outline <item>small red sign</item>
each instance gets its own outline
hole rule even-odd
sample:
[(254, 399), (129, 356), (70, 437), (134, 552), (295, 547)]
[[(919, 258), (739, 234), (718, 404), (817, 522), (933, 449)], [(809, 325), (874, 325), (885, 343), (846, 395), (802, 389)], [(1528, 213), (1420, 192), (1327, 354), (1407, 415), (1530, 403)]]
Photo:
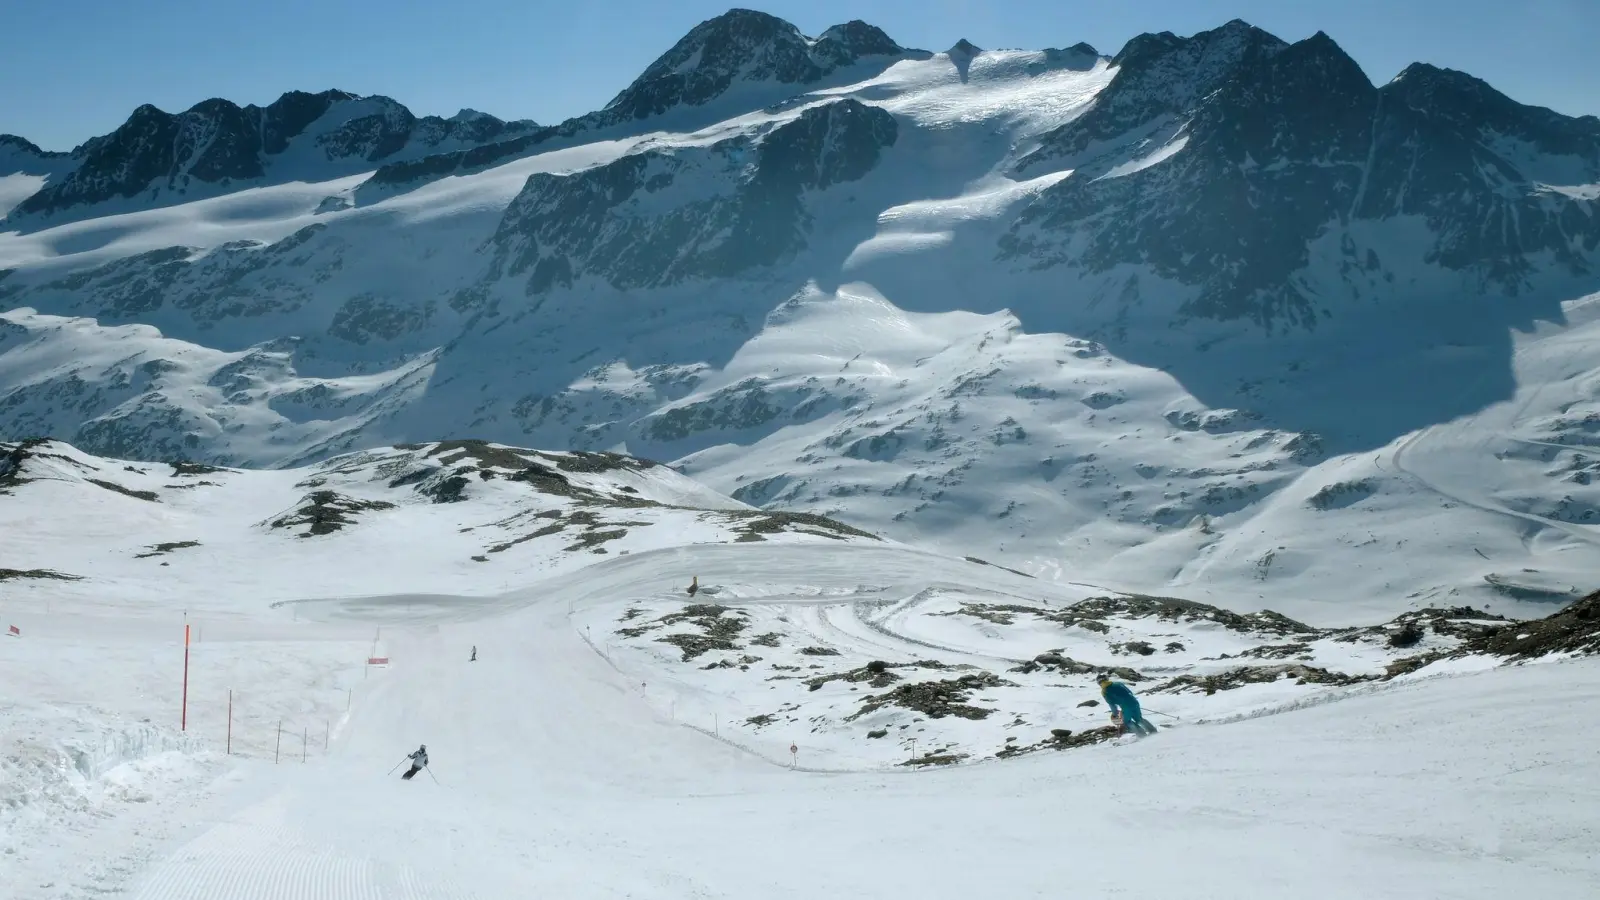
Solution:
[(20, 629), (14, 625), (10, 625), (8, 628), (8, 635), (13, 636), (20, 636)]
[(370, 657), (366, 660), (368, 665), (389, 665), (389, 657)]

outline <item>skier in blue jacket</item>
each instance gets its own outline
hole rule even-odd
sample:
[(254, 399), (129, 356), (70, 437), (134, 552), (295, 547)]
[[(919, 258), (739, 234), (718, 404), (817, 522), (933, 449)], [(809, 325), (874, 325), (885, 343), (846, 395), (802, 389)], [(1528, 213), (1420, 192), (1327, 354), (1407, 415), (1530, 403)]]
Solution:
[(1114, 720), (1120, 716), (1123, 732), (1132, 731), (1142, 735), (1156, 733), (1156, 727), (1143, 718), (1140, 704), (1129, 687), (1122, 682), (1113, 680), (1109, 674), (1101, 674), (1097, 678), (1102, 694), (1108, 705)]

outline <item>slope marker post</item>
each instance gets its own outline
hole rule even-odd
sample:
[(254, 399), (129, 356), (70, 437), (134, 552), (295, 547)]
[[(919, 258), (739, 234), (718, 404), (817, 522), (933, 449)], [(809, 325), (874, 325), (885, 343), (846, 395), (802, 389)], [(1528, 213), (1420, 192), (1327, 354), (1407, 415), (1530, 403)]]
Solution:
[(181, 731), (186, 731), (187, 705), (187, 688), (189, 669), (190, 625), (186, 624), (184, 635), (184, 656), (180, 728)]

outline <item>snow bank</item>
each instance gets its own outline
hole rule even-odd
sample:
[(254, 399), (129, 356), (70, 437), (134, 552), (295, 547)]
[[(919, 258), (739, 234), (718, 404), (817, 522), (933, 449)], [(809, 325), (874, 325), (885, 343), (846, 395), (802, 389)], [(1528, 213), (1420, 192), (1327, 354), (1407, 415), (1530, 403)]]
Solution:
[(125, 804), (145, 803), (202, 777), (215, 757), (194, 737), (146, 722), (129, 721), (111, 714), (52, 706), (27, 706), (12, 703), (0, 705), (0, 723), (6, 736), (0, 748), (0, 854), (15, 855), (30, 834), (65, 825), (82, 816), (111, 817)]

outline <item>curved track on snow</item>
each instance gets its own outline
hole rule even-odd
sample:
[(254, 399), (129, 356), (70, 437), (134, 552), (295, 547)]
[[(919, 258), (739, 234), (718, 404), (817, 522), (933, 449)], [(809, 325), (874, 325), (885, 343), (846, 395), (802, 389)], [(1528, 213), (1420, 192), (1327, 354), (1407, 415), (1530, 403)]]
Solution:
[[(1422, 429), (1400, 440), (1387, 455), (1393, 469), (1430, 491), (1459, 504), (1491, 514), (1512, 518), (1540, 529), (1550, 529), (1595, 546), (1600, 546), (1600, 530), (1508, 507), (1487, 494), (1474, 466), (1461, 467), (1459, 455), (1475, 451), (1487, 456), (1494, 442), (1541, 445), (1568, 450), (1579, 449), (1553, 443), (1524, 439), (1514, 433), (1517, 426), (1549, 391), (1566, 391), (1565, 404), (1588, 397), (1578, 377), (1591, 371), (1592, 342), (1585, 333), (1571, 334), (1563, 333), (1530, 341), (1514, 353), (1520, 370), (1532, 370), (1533, 389), (1517, 399), (1494, 405), (1451, 422)], [(1427, 461), (1431, 449), (1439, 459)], [(1448, 456), (1457, 455), (1455, 468)]]
[[(777, 544), (697, 547), (631, 555), (497, 598), (388, 597), (305, 602), (301, 618), (380, 625), (391, 667), (371, 674), (327, 757), (290, 765), (244, 764), (250, 784), (231, 809), (190, 822), (157, 855), (130, 892), (138, 900), (377, 898), (460, 900), (522, 896), (606, 898), (716, 898), (1060, 896), (1061, 891), (1167, 900), (1203, 884), (1216, 896), (1253, 897), (1264, 888), (1318, 897), (1421, 896), (1473, 899), (1510, 891), (1572, 897), (1598, 873), (1587, 843), (1594, 789), (1551, 774), (1587, 759), (1592, 735), (1547, 735), (1546, 716), (1587, 696), (1591, 663), (1534, 667), (1424, 684), (1294, 713), (1294, 725), (1262, 720), (1176, 732), (1173, 739), (897, 777), (884, 773), (792, 772), (675, 722), (642, 696), (634, 674), (615, 668), (570, 624), (571, 609), (666, 594), (698, 572), (732, 585), (718, 603), (775, 603), (821, 638), (906, 650), (924, 640), (895, 621), (914, 613), (928, 585), (956, 584), (1044, 599), (1071, 599), (1051, 585), (984, 569), (987, 583), (963, 563), (892, 547)], [(436, 778), (401, 782), (391, 769), (418, 743), (427, 743)], [(1542, 760), (1562, 765), (1486, 781), (1478, 776), (1521, 766), (1536, 735)], [(1466, 826), (1494, 808), (1493, 836)], [(1063, 845), (1093, 850), (1063, 858)]]

